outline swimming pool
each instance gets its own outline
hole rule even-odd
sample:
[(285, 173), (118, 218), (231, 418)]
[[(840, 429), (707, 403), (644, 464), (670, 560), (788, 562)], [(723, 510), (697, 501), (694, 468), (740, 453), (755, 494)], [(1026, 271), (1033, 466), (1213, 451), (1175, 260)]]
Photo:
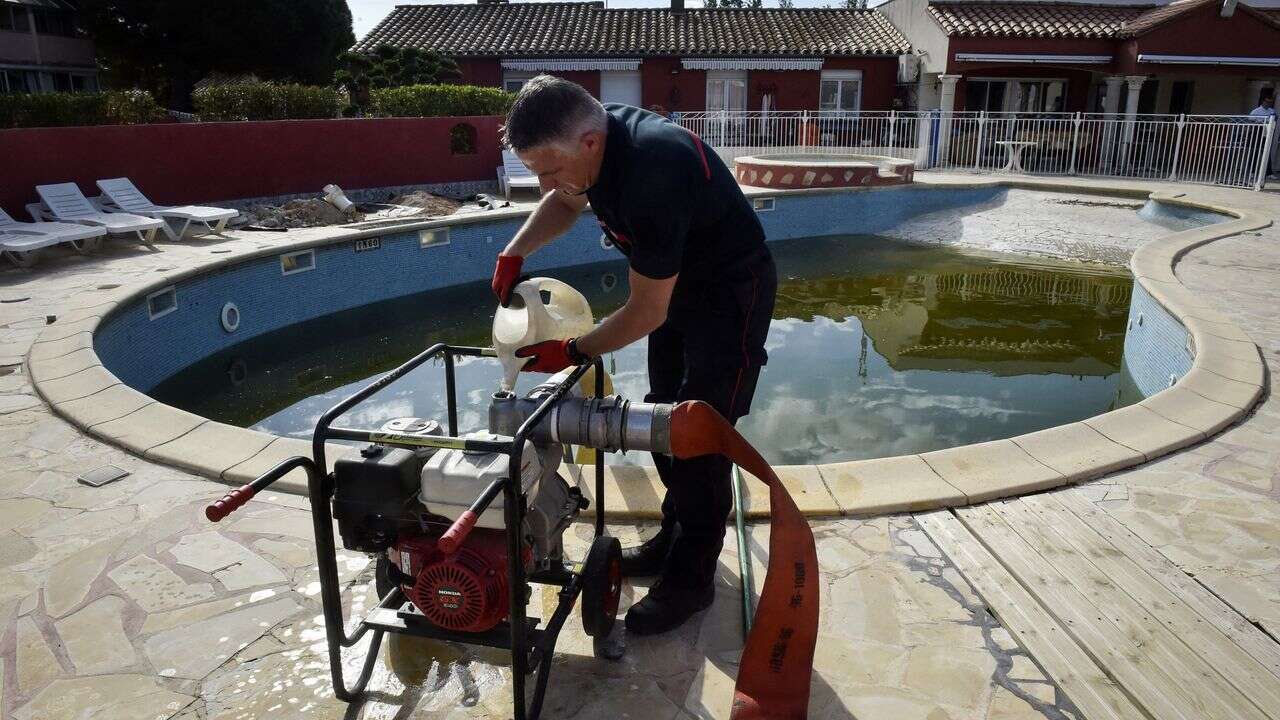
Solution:
[[(920, 452), (1021, 434), (1093, 416), (1119, 406), (1121, 358), (1132, 283), (1127, 271), (1113, 267), (1047, 262), (1005, 255), (903, 244), (870, 235), (795, 239), (772, 245), (781, 274), (778, 301), (767, 346), (771, 359), (761, 378), (752, 414), (740, 423), (743, 431), (775, 465), (818, 463)], [(436, 341), (486, 345), (494, 302), (487, 286), (475, 283), (367, 306), (276, 331), (216, 353), (157, 386), (151, 394), (161, 401), (218, 421), (287, 436), (308, 437), (319, 416), (336, 402)], [(422, 368), (351, 411), (341, 424), (367, 428), (401, 416), (444, 417), (444, 401), (438, 369)], [(613, 261), (553, 273), (586, 292), (598, 317), (612, 311), (627, 297), (625, 264)], [(473, 359), (457, 368), (462, 428), (482, 430), (488, 398), (499, 375), (495, 360)], [(637, 399), (648, 391), (643, 341), (606, 357), (618, 392)]]
[[(775, 463), (814, 463), (916, 452), (1010, 436), (1096, 415), (1165, 388), (1168, 376), (1185, 374), (1192, 360), (1185, 329), (1151, 302), (1153, 317), (1135, 332), (1131, 304), (1152, 299), (1134, 290), (1124, 270), (955, 249), (896, 245), (882, 239), (917, 219), (999, 209), (1007, 191), (1002, 187), (924, 188), (917, 186), (858, 192), (818, 191), (752, 196), (754, 204), (791, 281), (785, 281), (761, 390), (743, 428)], [(492, 303), (485, 285), (494, 255), (523, 219), (519, 213), (495, 214), (359, 232), (332, 240), (264, 248), (232, 261), (171, 276), (170, 286), (153, 288), (104, 316), (92, 339), (103, 365), (125, 384), (179, 407), (231, 424), (305, 438), (315, 417), (339, 395), (435, 340), (486, 344)], [(557, 276), (588, 292), (599, 317), (625, 298), (624, 272), (590, 214), (585, 214), (566, 236), (531, 259), (530, 271)], [(367, 426), (398, 415), (438, 416), (438, 393), (405, 387), (379, 408), (360, 408), (352, 423)], [(459, 370), (473, 418), (463, 412), (463, 427), (477, 427), (497, 372), (479, 362)], [(643, 344), (610, 357), (619, 391), (635, 398), (645, 394)]]

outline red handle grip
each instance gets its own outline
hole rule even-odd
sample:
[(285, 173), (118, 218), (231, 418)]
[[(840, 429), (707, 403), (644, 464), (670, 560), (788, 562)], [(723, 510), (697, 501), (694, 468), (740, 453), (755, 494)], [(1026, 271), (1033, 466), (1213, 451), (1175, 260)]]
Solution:
[(447, 529), (437, 542), (437, 546), (440, 551), (447, 555), (454, 553), (475, 526), (478, 520), (478, 515), (468, 509)]
[(221, 499), (207, 506), (204, 513), (210, 522), (218, 522), (249, 501), (256, 494), (256, 490), (250, 485), (244, 485), (228, 493)]

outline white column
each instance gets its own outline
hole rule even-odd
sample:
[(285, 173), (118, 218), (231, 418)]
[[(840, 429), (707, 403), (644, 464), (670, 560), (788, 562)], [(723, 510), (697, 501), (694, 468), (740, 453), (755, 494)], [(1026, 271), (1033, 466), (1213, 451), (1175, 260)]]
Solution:
[(1113, 114), (1118, 113), (1121, 88), (1121, 86), (1125, 79), (1121, 76), (1108, 76), (1103, 79), (1106, 87), (1103, 105), (1103, 112)]
[(1142, 86), (1147, 78), (1143, 76), (1126, 76), (1127, 94), (1125, 115), (1124, 138), (1125, 146), (1130, 143), (1134, 135), (1135, 123)]
[(949, 146), (952, 124), (952, 114), (955, 110), (955, 99), (956, 83), (962, 76), (956, 75), (943, 74), (938, 76), (941, 84), (940, 89), (940, 99), (939, 108), (942, 113), (940, 120), (939, 135), (938, 141), (939, 145), (938, 159), (940, 165), (947, 165), (949, 160)]
[(939, 108), (944, 112), (953, 112), (955, 103), (955, 93), (957, 81), (963, 76), (955, 75), (942, 74), (938, 76), (940, 83), (940, 99)]

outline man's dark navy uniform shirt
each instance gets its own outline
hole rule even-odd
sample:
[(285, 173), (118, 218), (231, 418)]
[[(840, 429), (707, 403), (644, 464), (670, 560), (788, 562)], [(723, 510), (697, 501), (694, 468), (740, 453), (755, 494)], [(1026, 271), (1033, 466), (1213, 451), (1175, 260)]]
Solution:
[[(602, 227), (638, 274), (657, 280), (679, 275), (669, 308), (670, 321), (695, 320), (724, 302), (751, 302), (744, 294), (758, 291), (760, 268), (773, 272), (763, 230), (756, 213), (721, 159), (692, 133), (654, 113), (626, 105), (605, 103), (608, 119), (607, 139), (599, 177), (586, 195)], [(759, 349), (752, 364), (764, 362), (763, 348)]]

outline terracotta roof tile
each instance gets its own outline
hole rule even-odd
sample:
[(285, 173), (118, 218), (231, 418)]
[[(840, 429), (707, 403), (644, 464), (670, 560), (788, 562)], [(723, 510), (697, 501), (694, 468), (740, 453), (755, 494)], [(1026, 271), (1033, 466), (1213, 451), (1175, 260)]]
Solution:
[(454, 56), (540, 57), (569, 55), (590, 57), (652, 55), (741, 56), (813, 56), (898, 55), (909, 51), (908, 41), (876, 10), (824, 9), (690, 9), (677, 14), (665, 8), (605, 9), (600, 2), (400, 5), (352, 49), (366, 52), (383, 43), (420, 48)]
[(946, 35), (964, 36), (1059, 38), (1119, 38), (1126, 23), (1151, 10), (1152, 6), (1107, 6), (1061, 3), (998, 3), (965, 2), (961, 3), (931, 3), (928, 9)]
[[(1129, 38), (1143, 34), (1172, 19), (1208, 4), (1217, 4), (1222, 0), (1176, 0), (1164, 5), (1093, 5), (1066, 3), (1017, 2), (967, 2), (937, 2), (929, 4), (929, 11), (947, 35), (966, 36), (1060, 38)], [(1237, 12), (1251, 13), (1280, 27), (1280, 8), (1254, 8), (1242, 3), (1237, 6)]]

